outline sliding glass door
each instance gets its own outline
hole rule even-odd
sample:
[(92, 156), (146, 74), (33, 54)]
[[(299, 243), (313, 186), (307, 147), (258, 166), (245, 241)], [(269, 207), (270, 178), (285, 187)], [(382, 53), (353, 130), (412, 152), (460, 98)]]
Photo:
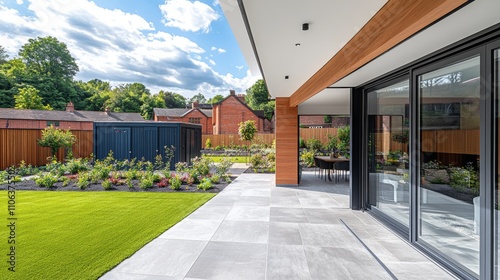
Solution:
[(419, 103), (419, 125), (420, 153), (418, 197), (418, 241), (430, 249), (445, 257), (455, 265), (473, 275), (479, 275), (479, 263), (480, 191), (480, 170), (479, 166), (480, 152), (480, 89), (481, 85), (480, 72), (480, 56), (476, 55), (445, 65), (433, 67), (417, 76)]
[(408, 229), (409, 224), (409, 160), (408, 156), (409, 142), (409, 79), (396, 81), (368, 91), (367, 96), (368, 126), (369, 156), (368, 163), (369, 205), (387, 215)]
[(499, 246), (500, 242), (500, 229), (499, 225), (500, 217), (499, 213), (500, 183), (500, 113), (500, 48), (493, 51), (492, 63), (493, 69), (493, 89), (492, 91), (495, 99), (494, 124), (496, 131), (495, 135), (496, 139), (495, 144), (496, 152), (494, 158), (495, 166), (492, 171), (495, 173), (494, 180), (495, 184), (494, 189), (494, 214), (495, 228), (494, 226), (495, 234), (495, 278), (500, 280), (500, 270), (499, 266), (500, 260)]

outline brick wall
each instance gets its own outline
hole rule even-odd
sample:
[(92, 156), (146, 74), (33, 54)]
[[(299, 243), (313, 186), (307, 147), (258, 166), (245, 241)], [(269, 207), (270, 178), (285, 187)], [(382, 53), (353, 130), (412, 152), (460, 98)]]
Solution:
[(218, 118), (214, 118), (216, 128), (213, 134), (238, 134), (239, 122), (244, 122), (248, 120), (254, 120), (256, 124), (259, 133), (265, 132), (264, 127), (263, 120), (254, 114), (249, 108), (244, 105), (237, 99), (238, 97), (232, 95), (220, 104), (215, 106), (219, 111), (215, 114)]
[(320, 126), (325, 124), (324, 121), (324, 116), (300, 116), (299, 119), (299, 123), (302, 125), (307, 125), (305, 126), (314, 125), (318, 125)]
[[(48, 126), (46, 120), (12, 120), (0, 119), (0, 128), (35, 129), (43, 129)], [(59, 126), (55, 126), (58, 128), (63, 129), (82, 130), (91, 131), (93, 130), (93, 122), (77, 122), (59, 121)]]
[(155, 121), (174, 122), (183, 122), (190, 123), (190, 119), (199, 118), (200, 118), (200, 123), (198, 123), (202, 125), (202, 134), (213, 134), (213, 131), (212, 118), (208, 117), (199, 111), (198, 110), (194, 110), (182, 117), (176, 117), (156, 116), (155, 114)]

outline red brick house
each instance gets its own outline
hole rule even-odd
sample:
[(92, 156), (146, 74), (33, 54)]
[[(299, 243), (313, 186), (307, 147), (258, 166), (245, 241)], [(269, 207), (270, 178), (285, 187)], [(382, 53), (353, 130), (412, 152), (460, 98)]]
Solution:
[(264, 111), (256, 110), (252, 110), (245, 102), (244, 95), (236, 95), (234, 90), (230, 90), (230, 95), (223, 100), (215, 104), (214, 103), (212, 116), (213, 130), (213, 134), (238, 134), (239, 123), (249, 120), (254, 120), (256, 124), (259, 133), (272, 133), (273, 130), (271, 122), (265, 118)]
[(61, 129), (84, 130), (93, 131), (93, 122), (98, 121), (144, 121), (143, 117), (138, 113), (118, 113), (106, 111), (102, 112), (98, 111), (83, 111), (75, 110), (72, 101), (66, 107), (66, 111), (44, 110), (31, 110), (7, 108), (0, 108), (0, 128), (23, 129), (43, 129), (48, 126), (53, 125)]
[(186, 122), (198, 124), (202, 124), (202, 134), (212, 134), (212, 104), (198, 104), (197, 102), (193, 102), (191, 108), (154, 108), (154, 121), (177, 122)]

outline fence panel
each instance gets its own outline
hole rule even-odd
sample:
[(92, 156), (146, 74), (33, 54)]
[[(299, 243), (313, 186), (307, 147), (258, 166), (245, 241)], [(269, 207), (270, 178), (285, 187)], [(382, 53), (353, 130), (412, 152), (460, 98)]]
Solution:
[[(50, 149), (48, 148), (40, 147), (37, 143), (37, 139), (40, 139), (42, 135), (41, 130), (33, 129), (0, 129), (0, 170), (3, 170), (10, 166), (19, 164), (23, 160), (27, 163), (35, 166), (46, 165), (46, 158), (50, 156)], [(72, 150), (74, 157), (86, 157), (90, 156), (93, 150), (93, 131), (71, 131), (76, 136), (77, 140)], [(64, 149), (60, 149), (56, 155), (59, 160), (65, 159)]]

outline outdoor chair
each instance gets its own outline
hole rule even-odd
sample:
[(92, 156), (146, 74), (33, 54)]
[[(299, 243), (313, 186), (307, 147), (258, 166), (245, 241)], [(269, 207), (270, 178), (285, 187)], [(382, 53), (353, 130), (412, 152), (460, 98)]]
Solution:
[(348, 179), (348, 172), (350, 168), (350, 165), (348, 161), (344, 161), (340, 162), (337, 162), (335, 165), (335, 169), (338, 174), (337, 176), (338, 181), (340, 180), (340, 176), (341, 177), (346, 180)]

